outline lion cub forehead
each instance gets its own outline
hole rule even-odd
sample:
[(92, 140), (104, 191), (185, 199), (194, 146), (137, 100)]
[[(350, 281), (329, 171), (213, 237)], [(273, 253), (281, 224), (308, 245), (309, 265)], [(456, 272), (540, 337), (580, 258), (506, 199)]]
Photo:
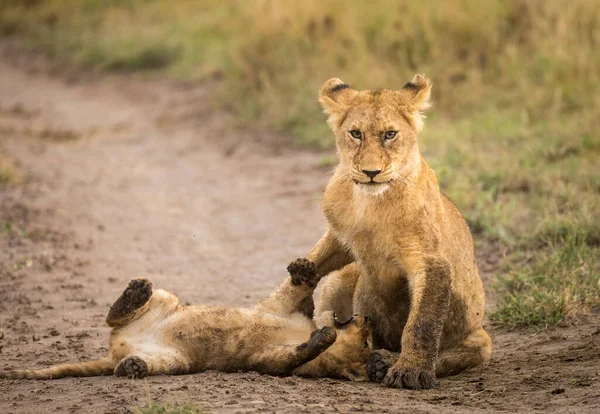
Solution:
[(368, 90), (358, 91), (352, 102), (352, 105), (361, 106), (375, 106), (390, 105), (394, 106), (398, 104), (401, 97), (398, 92), (390, 89), (374, 89), (372, 90)]
[(343, 123), (344, 127), (354, 128), (362, 130), (372, 129), (380, 132), (392, 129), (396, 130), (408, 125), (405, 112), (409, 112), (407, 106), (399, 102), (397, 95), (389, 90), (377, 90), (373, 91), (362, 91), (353, 101), (348, 110), (345, 121)]
[(355, 90), (338, 78), (333, 78), (326, 81), (319, 92), (319, 99), (324, 111), (328, 116), (328, 123), (335, 131), (350, 126), (352, 122), (356, 123), (361, 119), (369, 119), (378, 124), (377, 128), (385, 129), (391, 127), (384, 124), (391, 121), (397, 122), (401, 125), (409, 124), (417, 133), (424, 127), (424, 116), (422, 112), (430, 106), (429, 100), (431, 92), (431, 82), (422, 75), (418, 74), (399, 90), (382, 89), (372, 90)]

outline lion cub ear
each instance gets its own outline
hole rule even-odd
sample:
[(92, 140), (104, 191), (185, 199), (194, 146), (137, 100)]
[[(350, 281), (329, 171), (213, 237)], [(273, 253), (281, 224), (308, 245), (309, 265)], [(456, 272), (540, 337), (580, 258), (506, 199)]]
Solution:
[(421, 74), (416, 74), (411, 81), (404, 85), (400, 92), (402, 96), (402, 100), (408, 104), (411, 111), (411, 115), (413, 122), (415, 128), (419, 131), (423, 128), (425, 115), (422, 112), (431, 106), (430, 99), (432, 85), (431, 81)]
[(341, 116), (345, 113), (357, 91), (352, 88), (341, 80), (337, 78), (332, 78), (324, 83), (320, 90), (319, 96), (319, 100), (326, 114), (330, 116), (330, 124), (336, 123), (335, 122), (334, 118)]

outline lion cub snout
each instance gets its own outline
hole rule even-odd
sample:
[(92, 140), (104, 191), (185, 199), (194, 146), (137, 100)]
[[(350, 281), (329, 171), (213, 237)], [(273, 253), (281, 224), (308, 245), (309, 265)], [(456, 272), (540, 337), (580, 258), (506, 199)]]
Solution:
[(372, 325), (371, 321), (367, 316), (359, 315), (355, 315), (347, 321), (341, 323), (337, 321), (335, 323), (338, 335), (336, 341), (332, 347), (332, 352), (336, 354), (339, 361), (344, 361), (333, 369), (330, 375), (334, 377), (355, 381), (366, 381), (368, 378), (366, 368), (366, 363), (372, 351)]
[(381, 169), (375, 170), (366, 170), (364, 169), (361, 171), (371, 179), (374, 179), (381, 171)]

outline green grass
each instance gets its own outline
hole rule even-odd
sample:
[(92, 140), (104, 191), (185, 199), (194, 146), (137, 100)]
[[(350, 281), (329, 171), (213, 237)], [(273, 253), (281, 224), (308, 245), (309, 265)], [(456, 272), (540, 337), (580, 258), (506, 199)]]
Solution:
[[(329, 149), (334, 144), (316, 100), (317, 89), (330, 77), (339, 77), (357, 88), (400, 87), (417, 72), (425, 72), (433, 81), (433, 107), (421, 137), (421, 149), (438, 175), (443, 191), (458, 205), (472, 228), (478, 247), (495, 246), (509, 253), (497, 270), (501, 308), (491, 316), (498, 324), (543, 326), (599, 307), (597, 290), (600, 206), (600, 9), (593, 0), (474, 0), (403, 2), (380, 0), (373, 2), (345, 1), (233, 1), (216, 4), (208, 0), (45, 0), (5, 0), (0, 6), (0, 33), (22, 38), (29, 46), (106, 70), (156, 72), (173, 77), (195, 80), (218, 79), (212, 98), (214, 106), (233, 110), (243, 128), (276, 131), (302, 145)], [(336, 158), (323, 156), (322, 165), (329, 168)]]
[(488, 114), (481, 113), (471, 119), (445, 123), (443, 128), (424, 129), (421, 147), (438, 175), (442, 189), (459, 207), (467, 219), (479, 246), (489, 244), (509, 253), (497, 270), (498, 281), (492, 285), (500, 296), (499, 307), (489, 318), (500, 325), (544, 327), (600, 308), (600, 149), (587, 133), (572, 134), (569, 130), (570, 123), (581, 119), (576, 115), (565, 116), (560, 129), (548, 125), (523, 123), (520, 119), (492, 112)]
[(13, 178), (13, 174), (10, 171), (2, 170), (0, 172), (0, 185), (5, 184), (7, 184), (11, 182)]
[(178, 56), (178, 49), (169, 47), (164, 45), (150, 44), (146, 45), (135, 42), (127, 42), (120, 48), (118, 53), (100, 46), (86, 51), (82, 57), (85, 62), (96, 65), (105, 69), (117, 71), (143, 71), (154, 70), (166, 67)]
[(573, 226), (569, 231), (544, 239), (549, 242), (548, 248), (536, 252), (519, 266), (514, 266), (509, 269), (507, 275), (499, 278), (499, 287), (505, 294), (501, 307), (489, 316), (493, 322), (509, 325), (530, 325), (541, 327), (555, 324), (569, 317), (588, 312), (592, 309), (600, 306), (600, 257), (597, 238), (590, 238), (588, 232), (581, 232), (577, 226)]

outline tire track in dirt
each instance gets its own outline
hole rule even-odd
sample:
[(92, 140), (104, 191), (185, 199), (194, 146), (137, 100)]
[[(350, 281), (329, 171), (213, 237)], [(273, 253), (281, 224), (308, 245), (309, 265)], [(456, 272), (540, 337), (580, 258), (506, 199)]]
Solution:
[[(0, 368), (23, 366), (36, 367), (99, 356), (105, 349), (108, 332), (103, 321), (107, 308), (131, 277), (148, 276), (154, 284), (177, 293), (184, 301), (239, 306), (250, 305), (268, 294), (285, 276), (285, 265), (311, 248), (325, 227), (317, 201), (327, 180), (327, 170), (319, 166), (320, 155), (278, 148), (225, 127), (229, 120), (203, 103), (211, 88), (111, 76), (75, 84), (40, 72), (32, 74), (19, 67), (0, 62), (0, 153), (12, 158), (27, 178), (22, 185), (0, 188), (0, 223), (12, 223), (11, 229), (0, 234), (0, 330)], [(600, 409), (598, 335), (591, 322), (578, 327), (556, 328), (534, 336), (526, 332), (496, 332), (494, 357), (489, 369), (442, 380), (440, 389), (416, 393), (386, 389), (374, 384), (354, 384), (324, 379), (274, 378), (252, 374), (205, 373), (191, 376), (153, 378), (135, 382), (114, 378), (66, 379), (49, 382), (0, 381), (1, 412), (127, 412), (131, 407), (151, 401), (190, 402), (206, 409), (227, 412), (278, 411), (355, 411), (396, 412), (407, 409), (416, 412), (450, 412), (518, 410), (525, 411), (590, 412)]]

